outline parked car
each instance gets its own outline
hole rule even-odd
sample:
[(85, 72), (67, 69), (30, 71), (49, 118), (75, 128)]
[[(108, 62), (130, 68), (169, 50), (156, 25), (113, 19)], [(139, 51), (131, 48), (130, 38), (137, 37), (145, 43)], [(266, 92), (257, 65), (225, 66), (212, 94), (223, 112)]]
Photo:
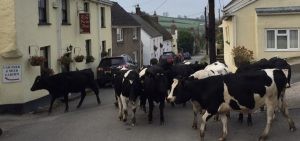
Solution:
[(184, 54), (183, 52), (183, 56), (185, 60), (190, 60), (191, 58), (191, 54), (189, 52), (185, 52)]
[(173, 52), (165, 52), (160, 56), (159, 61), (161, 64), (164, 60), (165, 61), (169, 64), (173, 64), (175, 60), (176, 56), (177, 55)]
[(117, 71), (123, 68), (132, 69), (137, 69), (138, 67), (136, 62), (134, 62), (132, 58), (128, 55), (122, 54), (124, 55), (113, 57), (109, 57), (103, 58), (100, 62), (98, 67), (97, 68), (97, 80), (100, 87), (104, 86), (108, 83), (111, 83), (114, 75)]

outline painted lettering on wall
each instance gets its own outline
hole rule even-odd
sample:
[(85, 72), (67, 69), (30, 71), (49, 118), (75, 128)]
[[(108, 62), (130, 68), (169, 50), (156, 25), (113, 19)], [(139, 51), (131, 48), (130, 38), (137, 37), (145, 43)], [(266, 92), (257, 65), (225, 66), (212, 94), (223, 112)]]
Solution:
[(4, 79), (2, 79), (4, 83), (18, 82), (21, 81), (21, 71), (22, 73), (21, 65), (3, 65), (3, 76), (2, 78)]

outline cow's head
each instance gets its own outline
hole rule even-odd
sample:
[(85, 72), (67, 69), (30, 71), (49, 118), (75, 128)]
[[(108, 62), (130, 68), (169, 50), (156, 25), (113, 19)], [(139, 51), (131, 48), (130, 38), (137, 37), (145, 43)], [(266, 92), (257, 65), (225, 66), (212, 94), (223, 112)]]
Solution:
[(167, 101), (171, 102), (175, 102), (177, 104), (183, 103), (189, 100), (190, 98), (189, 94), (186, 91), (184, 87), (185, 87), (186, 80), (184, 79), (179, 79), (175, 78), (174, 80), (173, 78), (173, 84), (172, 82), (171, 90), (167, 98)]
[(31, 91), (42, 90), (40, 89), (45, 89), (46, 83), (45, 85), (44, 77), (42, 76), (37, 76), (31, 88)]

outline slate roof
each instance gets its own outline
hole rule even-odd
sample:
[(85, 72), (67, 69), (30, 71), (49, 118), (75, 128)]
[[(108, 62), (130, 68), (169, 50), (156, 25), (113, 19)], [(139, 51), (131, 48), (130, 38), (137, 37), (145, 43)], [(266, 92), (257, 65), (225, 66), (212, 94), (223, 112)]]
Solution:
[(129, 13), (120, 6), (117, 2), (113, 2), (113, 7), (112, 5), (111, 9), (112, 26), (141, 26)]
[(141, 26), (144, 31), (152, 37), (156, 37), (161, 36), (163, 35), (159, 32), (147, 22), (142, 18), (139, 16), (135, 14), (131, 14), (131, 15)]
[(153, 20), (155, 18), (153, 17), (152, 17), (149, 15), (145, 13), (142, 13), (141, 18), (142, 18), (147, 22), (154, 28), (163, 35), (163, 39), (164, 41), (167, 40), (171, 40), (172, 38), (172, 36), (170, 32), (169, 32), (162, 26), (157, 22)]

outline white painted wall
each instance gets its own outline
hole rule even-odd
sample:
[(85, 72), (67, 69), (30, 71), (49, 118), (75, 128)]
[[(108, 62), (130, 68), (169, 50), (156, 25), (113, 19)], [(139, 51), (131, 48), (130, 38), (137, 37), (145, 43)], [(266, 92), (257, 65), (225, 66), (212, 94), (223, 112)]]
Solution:
[[(10, 19), (15, 19), (15, 28), (6, 28), (10, 29), (9, 33), (16, 32), (16, 37), (11, 41), (16, 43), (15, 48), (19, 49), (23, 55), (22, 57), (18, 58), (6, 59), (0, 56), (0, 73), (1, 77), (0, 86), (0, 105), (7, 104), (25, 103), (39, 98), (44, 96), (49, 93), (43, 90), (34, 92), (30, 92), (30, 88), (34, 81), (36, 76), (40, 75), (40, 67), (31, 66), (28, 62), (29, 57), (36, 54), (32, 51), (29, 55), (29, 46), (35, 46), (39, 47), (50, 46), (49, 55), (49, 65), (56, 73), (60, 72), (61, 65), (58, 63), (59, 53), (63, 54), (68, 46), (71, 44), (72, 46), (81, 48), (81, 54), (86, 55), (85, 44), (85, 40), (91, 39), (91, 54), (95, 57), (95, 62), (86, 65), (85, 62), (79, 63), (72, 63), (71, 66), (72, 71), (76, 68), (82, 69), (87, 68), (92, 68), (94, 72), (96, 67), (99, 64), (100, 60), (99, 56), (101, 39), (104, 38), (107, 40), (107, 48), (111, 46), (111, 31), (100, 31), (97, 20), (99, 20), (99, 13), (97, 8), (99, 8), (96, 3), (90, 1), (90, 28), (91, 26), (90, 34), (79, 34), (79, 20), (78, 13), (83, 7), (83, 0), (70, 0), (70, 21), (71, 25), (61, 25), (61, 45), (62, 49), (58, 51), (57, 48), (58, 44), (57, 33), (58, 30), (57, 23), (58, 9), (53, 7), (51, 4), (57, 0), (49, 0), (49, 22), (51, 25), (38, 26), (38, 0), (6, 0), (1, 2), (1, 8), (5, 8), (8, 9), (15, 6), (14, 12), (9, 14), (0, 15), (1, 22), (6, 17), (11, 16)], [(8, 64), (17, 64), (22, 66), (22, 79), (20, 82), (12, 83), (2, 83), (2, 66)], [(9, 44), (3, 42), (4, 37), (0, 39), (0, 46), (6, 46)], [(110, 21), (110, 12), (110, 8), (107, 8), (107, 16), (106, 20)], [(110, 22), (107, 22), (107, 30), (111, 30), (110, 26)], [(13, 27), (14, 23), (8, 27)], [(0, 33), (2, 33), (2, 28), (0, 28)], [(9, 36), (9, 34), (5, 34), (4, 36)], [(101, 34), (102, 32), (102, 36), (98, 36)]]

